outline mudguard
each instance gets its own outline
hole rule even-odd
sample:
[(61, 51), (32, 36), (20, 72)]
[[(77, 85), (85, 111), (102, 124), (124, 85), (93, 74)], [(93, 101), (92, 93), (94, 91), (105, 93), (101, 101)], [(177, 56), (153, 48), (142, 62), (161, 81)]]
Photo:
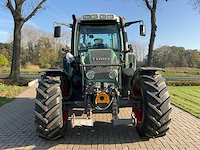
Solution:
[(47, 76), (62, 76), (71, 81), (70, 77), (66, 71), (64, 69), (60, 68), (50, 68), (46, 69), (43, 69), (38, 73), (45, 72)]
[(62, 84), (61, 82), (62, 88), (61, 86), (62, 92), (66, 91), (67, 90), (69, 92), (67, 97), (66, 94), (67, 93), (63, 93), (63, 97), (65, 98), (66, 96), (68, 100), (69, 98), (69, 97), (72, 93), (72, 81), (70, 77), (66, 71), (64, 69), (60, 68), (51, 68), (47, 69), (43, 69), (39, 72), (42, 73), (40, 72), (45, 72), (45, 76), (50, 76), (55, 77), (60, 76), (61, 78), (61, 80)]
[(135, 76), (135, 75), (139, 73), (143, 72), (147, 73), (145, 72), (150, 72), (163, 71), (164, 73), (165, 70), (161, 68), (153, 67), (141, 67), (139, 68), (135, 71), (133, 75)]
[(139, 79), (140, 75), (150, 75), (155, 74), (156, 71), (163, 71), (164, 73), (165, 70), (161, 68), (153, 67), (142, 67), (138, 68), (134, 73), (131, 81), (129, 84), (131, 88), (132, 89), (134, 82)]

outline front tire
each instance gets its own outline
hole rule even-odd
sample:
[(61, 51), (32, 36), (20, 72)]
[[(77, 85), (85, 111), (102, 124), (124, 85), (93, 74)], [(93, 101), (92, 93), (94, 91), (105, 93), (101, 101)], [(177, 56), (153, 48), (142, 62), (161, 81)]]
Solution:
[(67, 111), (63, 111), (62, 104), (62, 96), (61, 85), (61, 81), (60, 77), (52, 77), (44, 75), (40, 81), (39, 84), (38, 88), (36, 89), (37, 93), (35, 101), (35, 112), (34, 110), (35, 116), (35, 122), (39, 136), (43, 137), (47, 139), (54, 140), (64, 136), (67, 125), (67, 121), (66, 120), (68, 116)]
[(164, 136), (168, 130), (169, 128), (168, 126), (171, 121), (169, 115), (171, 111), (170, 102), (170, 97), (168, 91), (168, 89), (162, 76), (153, 72), (154, 73), (149, 73), (146, 75), (145, 73), (141, 73), (138, 75), (136, 77), (132, 82), (133, 95), (141, 100), (141, 104), (137, 105), (137, 107), (133, 108), (133, 111), (138, 121), (136, 128), (140, 136), (146, 136), (150, 138), (153, 137), (157, 137)]

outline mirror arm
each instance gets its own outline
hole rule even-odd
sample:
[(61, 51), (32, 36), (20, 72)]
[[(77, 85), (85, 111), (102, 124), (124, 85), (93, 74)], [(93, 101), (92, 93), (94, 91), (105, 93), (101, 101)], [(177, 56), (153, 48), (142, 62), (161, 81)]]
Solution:
[(131, 50), (126, 50), (128, 51), (124, 51), (125, 54), (131, 52)]
[(70, 28), (72, 28), (72, 24), (70, 24), (62, 22), (55, 22), (53, 23), (55, 28), (55, 25), (64, 25)]
[(144, 24), (143, 20), (137, 20), (139, 21), (134, 21), (125, 23), (125, 25), (123, 26), (127, 27), (131, 25), (131, 24), (140, 23), (142, 24), (140, 25), (144, 25)]
[(67, 53), (71, 51), (70, 49), (62, 48), (62, 51)]

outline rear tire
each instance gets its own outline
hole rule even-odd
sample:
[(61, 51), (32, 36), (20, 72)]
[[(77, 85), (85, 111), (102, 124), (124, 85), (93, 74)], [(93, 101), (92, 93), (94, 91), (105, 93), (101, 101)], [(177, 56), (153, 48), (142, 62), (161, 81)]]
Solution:
[(63, 111), (62, 104), (62, 96), (61, 85), (61, 81), (60, 77), (52, 77), (44, 75), (40, 81), (39, 84), (38, 88), (36, 89), (37, 93), (35, 101), (35, 112), (34, 110), (35, 116), (35, 122), (39, 136), (52, 140), (54, 140), (64, 136), (66, 130), (68, 114), (67, 115), (66, 111), (67, 110)]
[(169, 115), (171, 112), (170, 102), (170, 98), (167, 87), (164, 80), (161, 75), (152, 73), (147, 75), (141, 74), (137, 76), (136, 77), (133, 82), (132, 87), (135, 98), (136, 97), (142, 101), (141, 105), (137, 105), (137, 108), (133, 108), (133, 111), (138, 121), (136, 128), (140, 136), (155, 137), (157, 137), (164, 136), (168, 130), (168, 126), (171, 121)]

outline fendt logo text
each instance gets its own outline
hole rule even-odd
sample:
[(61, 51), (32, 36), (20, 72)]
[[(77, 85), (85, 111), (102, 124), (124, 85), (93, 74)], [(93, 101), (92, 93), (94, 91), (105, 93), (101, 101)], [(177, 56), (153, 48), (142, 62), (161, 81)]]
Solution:
[(95, 61), (106, 61), (110, 59), (109, 57), (103, 57), (97, 58), (93, 57), (92, 60)]

